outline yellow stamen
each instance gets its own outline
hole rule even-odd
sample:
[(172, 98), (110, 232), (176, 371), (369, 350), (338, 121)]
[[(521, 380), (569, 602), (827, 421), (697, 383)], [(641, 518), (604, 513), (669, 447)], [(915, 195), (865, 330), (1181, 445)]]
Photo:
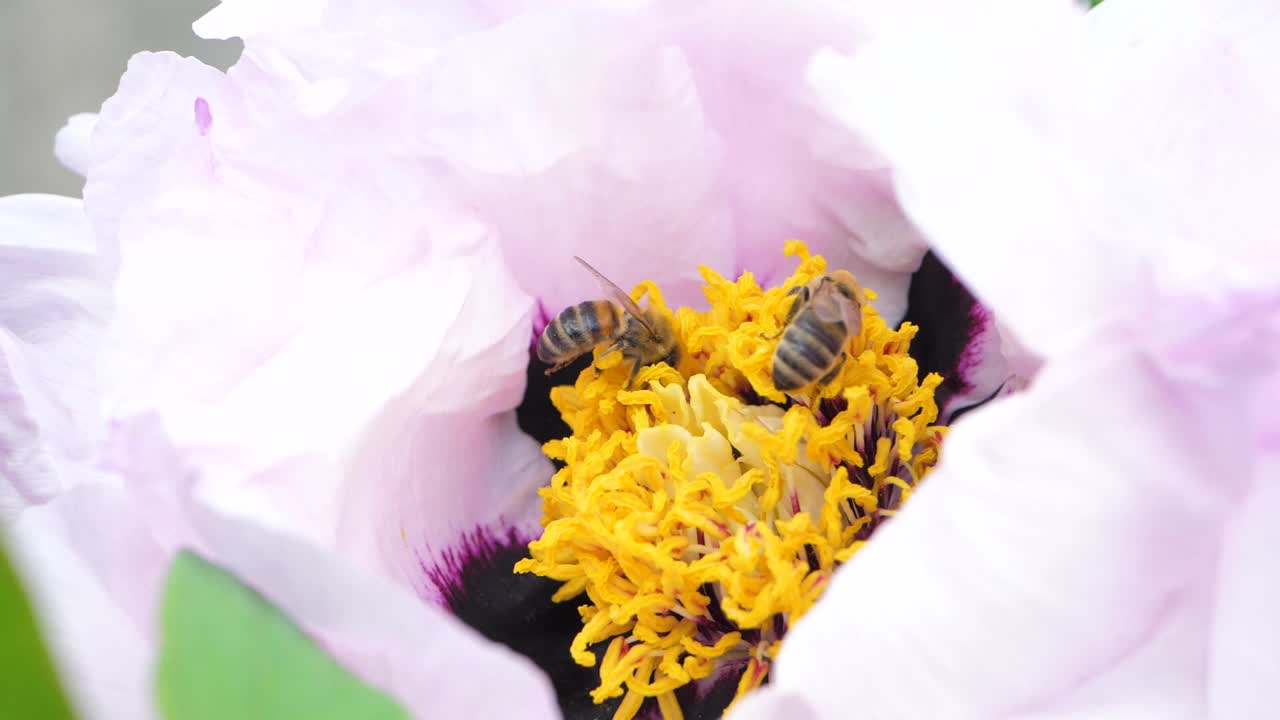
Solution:
[(554, 388), (550, 397), (573, 433), (543, 446), (547, 456), (565, 463), (542, 493), (544, 533), (515, 569), (563, 582), (555, 601), (580, 599), (583, 627), (572, 644), (573, 660), (588, 667), (600, 663), (600, 685), (591, 695), (596, 703), (622, 696), (615, 720), (631, 720), (652, 697), (666, 720), (682, 718), (674, 690), (730, 666), (743, 670), (735, 700), (765, 682), (786, 630), (818, 601), (836, 568), (857, 552), (880, 520), (891, 516), (936, 462), (945, 427), (938, 426), (934, 392), (942, 379), (933, 373), (922, 379), (907, 350), (917, 329), (908, 323), (891, 330), (868, 301), (862, 307), (862, 332), (845, 343), (849, 360), (830, 381), (789, 397), (772, 385), (771, 360), (795, 296), (787, 292), (825, 273), (826, 261), (792, 240), (785, 253), (801, 258), (797, 270), (779, 287), (763, 290), (747, 272), (734, 283), (702, 267), (710, 310), (668, 309), (657, 286), (643, 282), (632, 295), (672, 319), (682, 357), (678, 369), (663, 364), (642, 368), (631, 391), (623, 388), (629, 371), (615, 354), (580, 374), (574, 385)]

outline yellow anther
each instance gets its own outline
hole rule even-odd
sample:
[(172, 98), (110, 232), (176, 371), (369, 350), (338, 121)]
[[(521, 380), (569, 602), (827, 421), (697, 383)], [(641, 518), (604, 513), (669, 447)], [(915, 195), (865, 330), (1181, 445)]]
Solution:
[(570, 648), (575, 662), (599, 666), (600, 684), (591, 697), (597, 702), (621, 698), (614, 720), (630, 720), (651, 697), (666, 720), (683, 718), (675, 691), (728, 665), (742, 669), (737, 698), (766, 681), (787, 625), (804, 615), (820, 597), (835, 570), (861, 547), (878, 522), (893, 513), (936, 462), (945, 428), (935, 425), (937, 375), (922, 378), (907, 350), (917, 329), (908, 323), (891, 330), (869, 302), (862, 305), (862, 329), (844, 347), (849, 359), (830, 381), (791, 398), (772, 385), (771, 360), (796, 295), (787, 293), (826, 272), (826, 261), (795, 240), (784, 251), (801, 262), (780, 287), (762, 289), (749, 272), (732, 282), (702, 267), (708, 311), (668, 310), (656, 285), (644, 282), (631, 294), (670, 318), (681, 350), (679, 368), (660, 364), (642, 369), (630, 389), (623, 389), (629, 370), (610, 357), (581, 373), (574, 385), (555, 388), (550, 397), (573, 433), (544, 445), (545, 454), (565, 463), (542, 493), (544, 533), (515, 571), (535, 573), (564, 583), (554, 600), (579, 600), (583, 626)]

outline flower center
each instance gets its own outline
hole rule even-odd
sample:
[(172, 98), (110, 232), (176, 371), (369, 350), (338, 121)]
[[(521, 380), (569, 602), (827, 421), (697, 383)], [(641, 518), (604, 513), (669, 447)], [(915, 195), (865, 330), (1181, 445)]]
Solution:
[[(741, 673), (735, 700), (764, 682), (790, 623), (802, 617), (821, 596), (835, 569), (859, 549), (882, 519), (891, 516), (936, 462), (945, 427), (938, 426), (934, 392), (942, 380), (936, 373), (919, 380), (917, 364), (906, 352), (917, 328), (909, 323), (890, 330), (869, 303), (860, 303), (861, 323), (828, 323), (847, 361), (787, 395), (774, 386), (774, 355), (780, 343), (800, 341), (787, 328), (803, 322), (801, 310), (824, 299), (796, 289), (818, 287), (826, 273), (826, 261), (795, 240), (785, 250), (802, 261), (781, 287), (763, 290), (747, 272), (734, 283), (702, 267), (709, 311), (668, 310), (656, 285), (643, 282), (632, 295), (671, 320), (680, 353), (679, 368), (660, 363), (641, 369), (631, 390), (626, 387), (629, 369), (615, 353), (582, 372), (574, 385), (553, 388), (551, 400), (572, 430), (571, 436), (546, 443), (545, 454), (564, 463), (543, 493), (544, 531), (515, 569), (563, 582), (554, 601), (579, 600), (583, 626), (570, 648), (576, 663), (600, 666), (600, 685), (591, 695), (597, 704), (624, 695), (614, 720), (631, 720), (652, 697), (666, 720), (682, 718), (676, 689), (723, 672)], [(874, 300), (874, 292), (858, 289), (859, 297)], [(838, 328), (858, 329), (842, 337)]]

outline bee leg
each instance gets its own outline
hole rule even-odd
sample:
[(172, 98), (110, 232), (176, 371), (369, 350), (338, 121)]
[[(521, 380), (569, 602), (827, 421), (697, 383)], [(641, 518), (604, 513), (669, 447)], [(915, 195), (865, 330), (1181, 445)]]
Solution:
[(788, 296), (795, 295), (800, 296), (792, 302), (787, 315), (784, 321), (784, 325), (789, 324), (794, 318), (802, 306), (808, 302), (810, 298), (810, 292), (807, 286), (796, 286), (789, 291)]
[(570, 365), (578, 359), (582, 355), (579, 354), (554, 365), (545, 370), (545, 375), (550, 375)]
[(640, 358), (637, 358), (633, 361), (632, 366), (627, 382), (623, 387), (626, 389), (630, 389), (641, 367), (641, 363)]
[(607, 348), (592, 362), (592, 368), (595, 374), (595, 377), (598, 377), (601, 371), (595, 363), (614, 352), (622, 350), (622, 344), (619, 342), (615, 342)]
[(811, 404), (807, 394), (799, 393), (794, 394), (790, 393), (786, 393), (794, 404), (804, 407), (809, 408)]
[(810, 292), (807, 286), (801, 285), (792, 288), (787, 295), (789, 297), (795, 295), (800, 297), (793, 301), (783, 322), (782, 326), (776, 333), (770, 334), (762, 334), (760, 338), (772, 340), (782, 335), (790, 323), (803, 305), (809, 300)]

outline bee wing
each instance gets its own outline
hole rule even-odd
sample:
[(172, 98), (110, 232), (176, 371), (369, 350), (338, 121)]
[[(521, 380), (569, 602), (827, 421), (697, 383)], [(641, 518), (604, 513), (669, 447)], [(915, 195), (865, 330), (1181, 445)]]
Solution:
[(579, 256), (573, 257), (594, 277), (606, 295), (608, 299), (620, 305), (648, 331), (653, 334), (653, 329), (645, 318), (643, 312), (636, 302), (624, 291)]
[(861, 331), (861, 309), (857, 301), (849, 297), (838, 288), (835, 283), (828, 281), (822, 283), (814, 293), (810, 302), (810, 306), (819, 320), (825, 323), (843, 322), (851, 335), (858, 335)]

